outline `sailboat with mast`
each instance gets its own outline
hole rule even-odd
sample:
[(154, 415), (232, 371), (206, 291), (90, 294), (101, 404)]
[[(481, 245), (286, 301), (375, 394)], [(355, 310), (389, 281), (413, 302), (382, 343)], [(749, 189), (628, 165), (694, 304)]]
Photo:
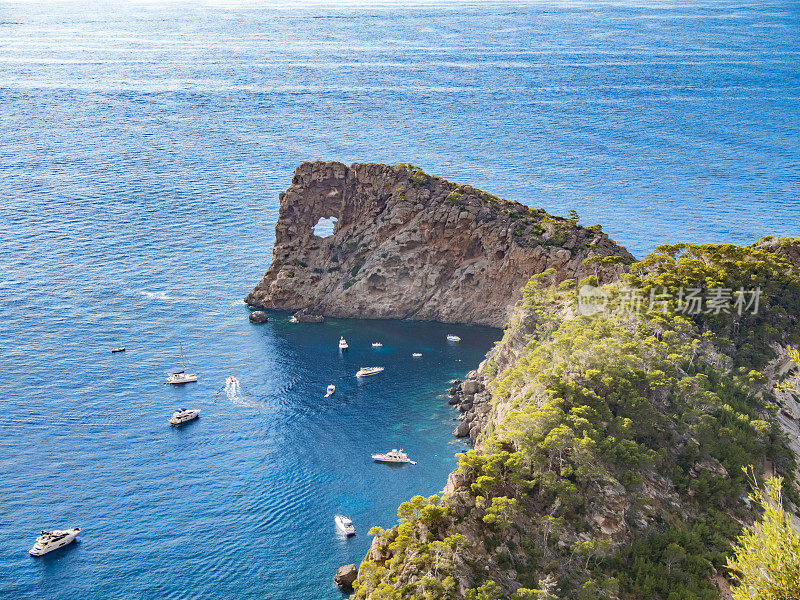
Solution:
[(186, 373), (182, 346), (182, 342), (180, 346), (181, 352), (182, 369), (177, 372), (171, 373), (165, 383), (165, 384), (176, 385), (192, 382), (197, 382), (197, 375), (192, 373)]

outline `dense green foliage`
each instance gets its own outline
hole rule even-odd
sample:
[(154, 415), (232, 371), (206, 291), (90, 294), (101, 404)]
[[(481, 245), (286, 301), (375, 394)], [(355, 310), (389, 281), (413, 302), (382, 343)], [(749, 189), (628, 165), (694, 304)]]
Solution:
[[(578, 311), (578, 289), (597, 280), (555, 282), (553, 271), (532, 278), (523, 291), (523, 302), (498, 348), (516, 345), (515, 360), (504, 364), (494, 352), (486, 366), (496, 416), (477, 448), (459, 455), (455, 492), (426, 499), (418, 496), (399, 507), (400, 525), (378, 533), (375, 546), (382, 552), (363, 561), (356, 597), (388, 600), (435, 598), (499, 599), (503, 598), (687, 600), (714, 600), (719, 594), (712, 576), (724, 572), (732, 541), (752, 514), (744, 501), (748, 481), (741, 468), (749, 464), (771, 464), (790, 481), (796, 465), (773, 418), (776, 406), (762, 369), (772, 355), (771, 344), (797, 341), (800, 310), (800, 274), (782, 253), (755, 247), (677, 245), (663, 248), (633, 266), (623, 281), (602, 287), (605, 309), (589, 316)], [(681, 311), (679, 289), (719, 289), (761, 288), (759, 311)], [(630, 288), (647, 298), (656, 289), (662, 300), (658, 310), (630, 310)], [(799, 498), (793, 485), (786, 488), (791, 500)], [(780, 241), (797, 248), (797, 240)]]
[[(742, 310), (716, 311), (706, 306), (703, 312), (691, 318), (701, 331), (712, 331), (730, 340), (736, 347), (734, 357), (737, 364), (761, 368), (773, 355), (769, 345), (775, 342), (796, 344), (800, 338), (800, 280), (797, 275), (798, 269), (783, 253), (766, 250), (763, 243), (748, 246), (679, 244), (658, 247), (655, 252), (631, 267), (630, 283), (648, 297), (652, 293), (670, 295), (669, 308), (674, 311), (678, 309), (680, 290), (698, 289), (701, 295), (707, 297), (719, 289), (729, 291), (733, 301), (744, 291), (761, 290), (758, 311), (754, 315), (752, 308)], [(800, 249), (800, 239), (780, 239), (779, 250)]]
[(781, 490), (783, 481), (780, 477), (768, 478), (763, 492), (758, 486), (755, 476), (750, 468), (753, 491), (749, 498), (761, 506), (763, 514), (759, 522), (748, 528), (739, 536), (734, 559), (728, 559), (728, 567), (732, 572), (736, 584), (733, 590), (734, 600), (795, 600), (800, 597), (800, 535), (792, 526), (791, 519), (784, 509)]

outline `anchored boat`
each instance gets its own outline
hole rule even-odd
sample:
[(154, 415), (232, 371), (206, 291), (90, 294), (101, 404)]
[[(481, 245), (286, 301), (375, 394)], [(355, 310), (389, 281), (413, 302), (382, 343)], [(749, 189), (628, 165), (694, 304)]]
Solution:
[(180, 347), (181, 351), (182, 370), (169, 375), (165, 384), (176, 385), (197, 381), (197, 374), (190, 374), (185, 372), (185, 365), (182, 347), (182, 342)]
[(397, 463), (401, 464), (408, 463), (413, 465), (418, 464), (414, 461), (410, 460), (405, 452), (401, 449), (392, 449), (390, 452), (370, 455), (375, 462), (393, 463)]
[(373, 375), (380, 373), (386, 368), (382, 367), (361, 367), (357, 373), (356, 372), (356, 377), (362, 377), (366, 376)]
[(332, 395), (335, 391), (335, 385), (331, 384), (332, 385), (327, 386), (327, 388), (325, 396), (326, 398)]
[(180, 426), (199, 417), (201, 410), (199, 409), (181, 409), (174, 412), (169, 419), (169, 423), (174, 426)]
[(339, 349), (342, 350), (348, 349), (348, 344), (344, 338), (342, 337), (341, 336), (338, 345)]
[(77, 527), (72, 529), (64, 530), (42, 531), (40, 535), (38, 536), (34, 545), (29, 551), (29, 554), (33, 556), (41, 556), (69, 544), (74, 541), (77, 536), (80, 532), (80, 528)]
[(453, 334), (449, 334), (445, 337), (448, 341), (457, 342), (461, 341), (461, 338), (458, 336)]

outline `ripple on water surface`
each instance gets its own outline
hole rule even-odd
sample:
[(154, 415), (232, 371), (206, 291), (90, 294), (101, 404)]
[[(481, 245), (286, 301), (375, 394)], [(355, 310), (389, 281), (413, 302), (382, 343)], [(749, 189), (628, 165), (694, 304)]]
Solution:
[[(455, 5), (254, 10), (201, 4), (71, 5), (68, 13), (34, 2), (6, 4), (0, 28), (0, 265), (0, 365), (0, 596), (17, 599), (212, 598), (339, 599), (331, 577), (337, 565), (360, 561), (369, 546), (368, 527), (393, 524), (400, 501), (440, 490), (462, 444), (451, 437), (454, 413), (441, 396), (450, 380), (475, 367), (499, 333), (493, 330), (390, 322), (330, 321), (320, 325), (290, 324), (285, 314), (260, 327), (249, 323), (241, 300), (267, 268), (280, 192), (288, 187), (296, 163), (313, 159), (421, 164), (427, 171), (559, 214), (576, 208), (585, 224), (597, 223), (639, 257), (659, 243), (683, 241), (744, 243), (769, 233), (799, 235), (798, 20), (785, 3), (734, 4), (717, 1), (676, 4)], [(79, 544), (35, 561), (26, 554), (39, 528), (83, 526)], [(403, 446), (419, 464), (395, 469), (371, 462), (370, 453)], [(180, 367), (180, 343), (197, 383), (174, 389), (163, 385), (166, 374)], [(340, 511), (352, 516), (359, 534), (351, 540), (337, 537), (331, 517)], [(201, 408), (201, 418), (176, 430), (166, 418), (180, 406)], [(384, 374), (357, 382), (354, 373), (362, 365), (386, 366)], [(443, 338), (451, 330), (464, 340), (451, 346)], [(344, 354), (335, 345), (342, 334), (351, 345)], [(322, 398), (332, 382), (337, 393)], [(109, 353), (124, 342), (126, 353)]]

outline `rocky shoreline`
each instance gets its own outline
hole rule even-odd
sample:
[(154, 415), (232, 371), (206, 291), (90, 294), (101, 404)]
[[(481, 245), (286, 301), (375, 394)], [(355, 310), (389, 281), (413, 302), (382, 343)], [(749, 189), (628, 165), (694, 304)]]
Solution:
[(480, 433), (489, 422), (491, 410), (491, 395), (477, 370), (473, 370), (462, 380), (454, 380), (451, 385), (448, 403), (460, 412), (458, 417), (459, 423), (452, 433), (456, 438), (468, 438), (474, 444), (477, 440)]

